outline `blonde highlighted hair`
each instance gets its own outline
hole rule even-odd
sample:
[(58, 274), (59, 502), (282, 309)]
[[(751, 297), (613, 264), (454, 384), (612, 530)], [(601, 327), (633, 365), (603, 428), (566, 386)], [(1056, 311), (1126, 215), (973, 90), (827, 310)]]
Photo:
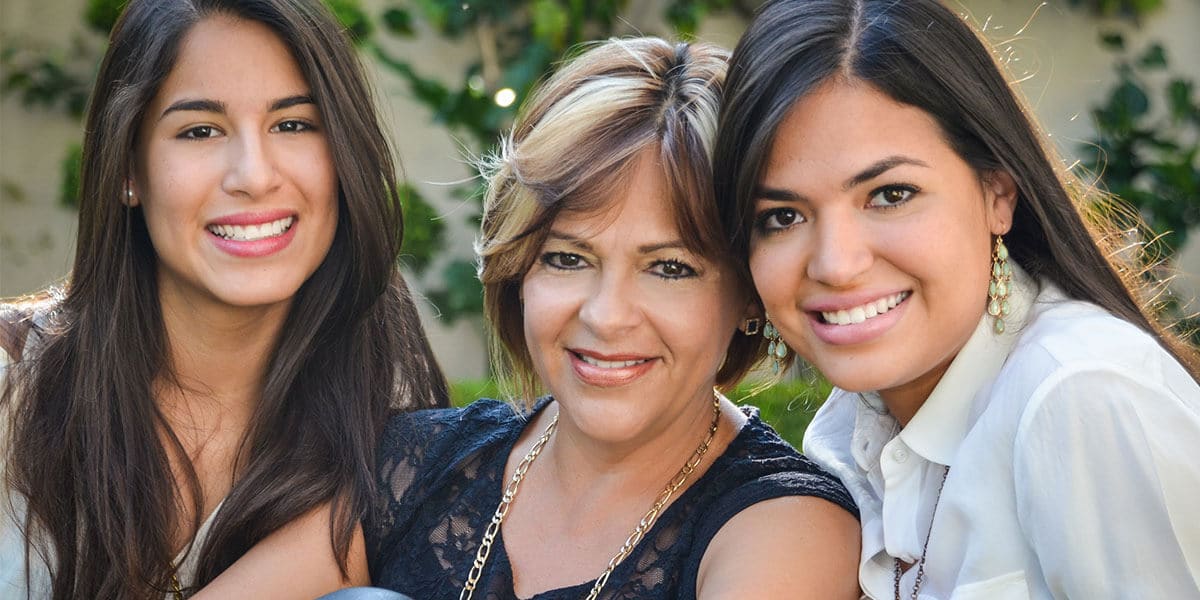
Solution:
[[(712, 182), (712, 155), (728, 53), (719, 47), (701, 43), (673, 43), (650, 38), (613, 39), (594, 45), (556, 71), (526, 102), (511, 133), (485, 167), (488, 182), (481, 236), (476, 248), (480, 260), (479, 275), (484, 287), (484, 312), (491, 326), (494, 368), (505, 392), (527, 404), (541, 391), (525, 339), (520, 290), (525, 275), (534, 263), (554, 219), (561, 211), (588, 212), (601, 209), (622, 190), (638, 158), (645, 150), (656, 152), (669, 192), (668, 198), (681, 236), (689, 250), (735, 272), (743, 289), (752, 289), (746, 269), (729, 261), (729, 246), (718, 220)], [(726, 360), (717, 375), (718, 386), (730, 386), (742, 378), (761, 355), (761, 339), (732, 333)]]

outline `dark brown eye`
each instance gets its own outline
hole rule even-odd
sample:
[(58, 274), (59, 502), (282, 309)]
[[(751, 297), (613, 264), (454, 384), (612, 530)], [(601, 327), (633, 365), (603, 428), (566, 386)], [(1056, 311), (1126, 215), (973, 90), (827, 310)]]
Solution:
[(696, 274), (695, 270), (687, 264), (677, 260), (657, 261), (652, 267), (652, 271), (657, 275), (666, 279), (678, 279), (690, 277)]
[(909, 186), (892, 185), (880, 188), (875, 191), (870, 199), (868, 206), (879, 208), (886, 208), (900, 205), (910, 200), (915, 194), (917, 190)]
[(565, 270), (573, 270), (581, 268), (586, 264), (581, 256), (576, 254), (560, 252), (551, 252), (543, 255), (542, 262), (550, 267)]
[(757, 228), (764, 233), (786, 229), (803, 220), (799, 213), (794, 209), (785, 207), (781, 207), (764, 212), (760, 214), (757, 220)]

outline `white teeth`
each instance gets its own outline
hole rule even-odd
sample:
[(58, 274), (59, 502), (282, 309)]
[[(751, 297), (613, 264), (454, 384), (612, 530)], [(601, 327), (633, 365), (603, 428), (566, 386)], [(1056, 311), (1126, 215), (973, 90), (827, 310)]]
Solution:
[(271, 222), (255, 225), (242, 226), (238, 225), (211, 225), (207, 227), (209, 231), (222, 238), (235, 241), (253, 241), (278, 236), (289, 230), (294, 221), (294, 217), (288, 217)]
[(610, 369), (623, 368), (637, 365), (645, 362), (649, 359), (622, 361), (606, 361), (580, 354), (576, 354), (580, 359), (589, 364), (601, 368)]
[(837, 311), (821, 312), (822, 317), (827, 323), (839, 325), (857, 324), (886, 313), (903, 301), (910, 293), (906, 291), (872, 301), (863, 305)]

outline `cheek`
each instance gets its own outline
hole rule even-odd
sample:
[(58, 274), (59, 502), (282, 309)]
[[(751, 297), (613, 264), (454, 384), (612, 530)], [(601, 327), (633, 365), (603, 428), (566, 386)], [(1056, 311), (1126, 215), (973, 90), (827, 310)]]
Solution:
[(572, 315), (570, 291), (568, 287), (555, 282), (544, 274), (530, 273), (524, 280), (521, 291), (524, 331), (526, 342), (536, 363), (539, 359), (539, 348), (554, 344), (558, 336)]
[(772, 307), (790, 306), (801, 283), (800, 278), (803, 272), (800, 262), (800, 253), (794, 244), (759, 242), (752, 247), (750, 255), (749, 264), (755, 287), (768, 312), (772, 312)]

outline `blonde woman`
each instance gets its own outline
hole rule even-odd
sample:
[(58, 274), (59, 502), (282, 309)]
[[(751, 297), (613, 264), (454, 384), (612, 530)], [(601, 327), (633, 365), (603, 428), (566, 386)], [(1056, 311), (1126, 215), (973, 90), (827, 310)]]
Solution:
[[(858, 598), (855, 570), (858, 532), (853, 505), (840, 485), (782, 441), (751, 409), (738, 408), (716, 391), (734, 385), (760, 356), (761, 338), (749, 336), (757, 327), (744, 273), (731, 263), (712, 203), (710, 156), (726, 54), (713, 46), (640, 39), (600, 43), (561, 69), (528, 102), (492, 172), (479, 249), (487, 315), (495, 335), (501, 371), (514, 383), (523, 405), (480, 400), (466, 409), (423, 412), (391, 420), (380, 454), (381, 515), (364, 527), (373, 582), (418, 598)], [(538, 389), (551, 394), (535, 401)]]

